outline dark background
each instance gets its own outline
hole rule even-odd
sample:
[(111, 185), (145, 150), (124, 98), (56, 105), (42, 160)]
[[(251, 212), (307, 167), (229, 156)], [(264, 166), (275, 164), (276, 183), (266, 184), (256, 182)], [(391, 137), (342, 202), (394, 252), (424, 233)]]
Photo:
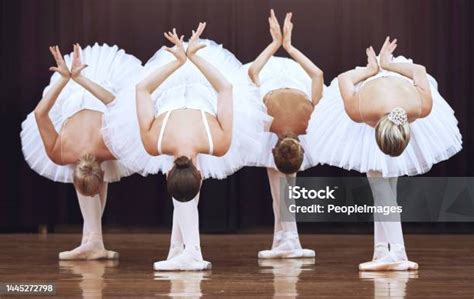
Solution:
[[(378, 50), (386, 34), (400, 39), (397, 54), (402, 54), (425, 66), (438, 81), (440, 91), (456, 112), (464, 142), (464, 149), (449, 161), (440, 163), (429, 172), (427, 176), (472, 176), (474, 163), (469, 157), (474, 153), (474, 135), (469, 121), (474, 113), (473, 96), (474, 77), (472, 72), (474, 0), (300, 0), (296, 1), (232, 0), (36, 0), (1, 0), (1, 36), (0, 55), (1, 91), (0, 202), (0, 232), (36, 231), (39, 224), (46, 224), (52, 230), (60, 231), (61, 225), (77, 225), (81, 223), (81, 217), (72, 185), (52, 182), (34, 173), (23, 160), (19, 138), (20, 124), (40, 99), (43, 88), (48, 84), (51, 75), (48, 69), (53, 62), (48, 51), (48, 45), (59, 45), (66, 54), (77, 41), (83, 46), (97, 42), (117, 45), (145, 62), (166, 42), (161, 33), (175, 27), (187, 36), (200, 20), (209, 22), (203, 37), (222, 43), (244, 63), (251, 61), (270, 42), (267, 20), (270, 8), (274, 8), (281, 23), (285, 12), (292, 11), (294, 15), (293, 43), (324, 70), (326, 84), (340, 72), (366, 63), (365, 48), (371, 44)], [(273, 224), (271, 200), (265, 169), (245, 168), (223, 181), (206, 180), (201, 193), (200, 209), (202, 230), (206, 232), (234, 232), (254, 230), (260, 227), (270, 228)], [(169, 226), (172, 206), (165, 189), (164, 176), (158, 175), (145, 178), (135, 175), (110, 186), (108, 205), (104, 217), (104, 224), (109, 227), (136, 227), (157, 228)], [(302, 229), (320, 232), (349, 231), (367, 231), (369, 224), (306, 224)], [(411, 224), (412, 228), (435, 232), (472, 230), (472, 224)], [(361, 175), (335, 168), (319, 166), (299, 174), (303, 176), (316, 176)]]

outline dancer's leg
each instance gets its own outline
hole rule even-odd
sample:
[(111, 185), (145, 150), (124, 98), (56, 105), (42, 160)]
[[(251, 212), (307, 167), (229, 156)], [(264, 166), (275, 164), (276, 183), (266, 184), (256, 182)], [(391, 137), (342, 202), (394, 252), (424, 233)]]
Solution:
[(193, 200), (186, 202), (180, 202), (173, 199), (174, 208), (176, 213), (176, 217), (184, 242), (185, 248), (183, 253), (169, 260), (158, 262), (154, 264), (154, 270), (201, 270), (210, 269), (211, 265), (210, 263), (203, 260), (200, 244), (199, 227), (198, 201), (199, 194)]
[[(373, 176), (368, 176), (369, 183), (371, 187), (374, 199), (374, 204), (377, 206), (397, 206), (396, 189), (397, 178), (384, 178), (379, 175), (377, 176), (371, 175)], [(398, 244), (404, 247), (404, 243), (400, 215), (393, 215), (387, 216), (376, 214), (373, 219), (378, 223), (379, 233), (390, 245)], [(402, 258), (406, 259), (406, 255)]]
[[(374, 261), (359, 265), (359, 269), (364, 270), (402, 270), (417, 269), (418, 265), (412, 262), (408, 262), (404, 246), (403, 235), (400, 218), (400, 215), (394, 215), (386, 216), (375, 214), (374, 219), (376, 231), (375, 232), (376, 238), (380, 238), (387, 241), (391, 251), (387, 253), (385, 247), (380, 245), (382, 242), (378, 243), (375, 241)], [(374, 199), (374, 205), (379, 206), (397, 206), (396, 189), (397, 178), (383, 178), (378, 172), (368, 172), (368, 178)]]
[[(108, 182), (103, 182), (103, 183), (99, 191), (99, 196), (101, 204), (102, 211), (101, 212), (101, 219), (102, 219), (105, 209), (107, 201), (108, 189)], [(118, 258), (119, 256), (118, 252), (107, 250), (107, 255), (110, 257)]]
[[(179, 222), (177, 217), (177, 213), (175, 207), (173, 209), (172, 230), (171, 235), (169, 252), (167, 258), (169, 260), (182, 253), (184, 249), (184, 242), (182, 234), (179, 226)], [(174, 199), (173, 201), (173, 206), (174, 204)]]
[(281, 187), (282, 181), (290, 185), (294, 186), (295, 183), (296, 173), (291, 175), (286, 176), (273, 168), (267, 168), (268, 177), (272, 195), (274, 216), (275, 220), (273, 244), (271, 250), (264, 250), (259, 252), (259, 258), (287, 258), (310, 257), (314, 257), (316, 253), (312, 250), (302, 249), (299, 239), (296, 221), (294, 215), (288, 212), (284, 217), (282, 216)]
[(108, 184), (107, 182), (103, 182), (101, 187), (99, 191), (99, 195), (101, 206), (101, 217), (102, 217), (106, 206), (108, 190)]
[(273, 239), (272, 248), (276, 248), (282, 239), (283, 235), (283, 228), (281, 223), (280, 214), (280, 180), (282, 176), (280, 172), (275, 169), (271, 168), (267, 168), (268, 177), (271, 193), (272, 199), (272, 203), (274, 215), (274, 234)]
[[(179, 222), (177, 218), (176, 208), (173, 208), (172, 230), (171, 235), (169, 252), (167, 258), (167, 260), (171, 259), (178, 255), (182, 253), (184, 249), (184, 242), (181, 230), (179, 226)], [(198, 205), (199, 199), (199, 194), (196, 198), (197, 203)], [(174, 206), (174, 202), (173, 200), (173, 204)]]
[[(388, 254), (388, 246), (389, 242), (385, 233), (383, 222), (374, 214), (374, 249), (373, 260), (379, 259)], [(383, 180), (381, 172), (369, 171), (367, 175), (370, 185), (371, 179), (375, 185), (375, 181), (379, 179)], [(380, 202), (375, 202), (374, 198), (374, 205), (378, 205)], [(370, 190), (373, 190), (372, 185)]]
[(102, 206), (99, 195), (92, 197), (88, 197), (76, 192), (78, 197), (80, 209), (84, 220), (84, 225), (87, 229), (87, 242), (83, 244), (71, 251), (62, 252), (58, 255), (60, 259), (92, 259), (113, 258), (117, 258), (117, 256), (109, 256), (107, 251), (104, 248), (102, 236), (102, 226), (101, 222), (102, 210)]
[[(107, 199), (108, 187), (108, 183), (104, 182), (101, 187), (99, 191), (99, 197), (101, 205), (101, 216), (102, 218), (105, 208)], [(87, 243), (90, 230), (87, 225), (87, 221), (83, 221), (83, 233), (82, 238), (81, 245)]]

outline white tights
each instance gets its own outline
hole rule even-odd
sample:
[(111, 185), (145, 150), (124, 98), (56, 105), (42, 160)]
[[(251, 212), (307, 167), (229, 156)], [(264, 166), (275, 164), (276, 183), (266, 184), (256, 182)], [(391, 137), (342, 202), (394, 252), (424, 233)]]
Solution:
[[(389, 245), (391, 249), (396, 248), (401, 250), (400, 254), (400, 258), (407, 259), (404, 247), (404, 241), (401, 223), (400, 216), (380, 216), (374, 215), (374, 246), (376, 247), (380, 244), (385, 244)], [(398, 178), (385, 178), (378, 172), (371, 171), (367, 173), (368, 180), (371, 187), (374, 200), (374, 205), (379, 206), (397, 206), (397, 184)], [(382, 219), (385, 217), (391, 217), (388, 219)]]
[(288, 212), (285, 216), (285, 222), (282, 218), (281, 203), (281, 181), (285, 180), (290, 186), (294, 186), (296, 177), (296, 173), (290, 175), (286, 175), (273, 168), (267, 168), (267, 172), (273, 201), (274, 223), (274, 235), (272, 249), (277, 247), (284, 237), (288, 237), (294, 241), (296, 248), (293, 249), (301, 249), (301, 247), (298, 236), (298, 231), (296, 221), (293, 215)]
[(103, 242), (102, 229), (102, 215), (106, 205), (108, 184), (104, 182), (100, 190), (99, 194), (91, 197), (82, 195), (76, 190), (78, 198), (79, 204), (83, 219), (83, 234), (81, 244), (80, 246), (70, 251), (61, 252), (58, 257), (62, 260), (91, 259), (104, 259), (102, 258), (113, 259), (118, 258), (118, 253), (105, 250)]
[(199, 260), (203, 259), (200, 247), (199, 224), (198, 204), (199, 200), (199, 192), (195, 198), (187, 202), (181, 202), (173, 199), (173, 207), (174, 205), (170, 250), (168, 257), (170, 259), (182, 252), (184, 245), (186, 251), (190, 253), (195, 258)]

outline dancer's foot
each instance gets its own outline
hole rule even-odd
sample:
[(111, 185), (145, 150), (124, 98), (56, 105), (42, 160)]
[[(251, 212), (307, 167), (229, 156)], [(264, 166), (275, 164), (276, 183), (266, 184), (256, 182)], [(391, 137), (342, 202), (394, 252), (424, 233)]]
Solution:
[(408, 261), (397, 261), (393, 259), (390, 255), (389, 255), (381, 259), (374, 261), (367, 262), (359, 264), (359, 270), (362, 271), (401, 271), (418, 270), (418, 264), (414, 262)]
[[(89, 240), (94, 238), (94, 233), (83, 233), (82, 239), (81, 242), (81, 246), (87, 244), (87, 243)], [(107, 256), (110, 257), (106, 259), (118, 259), (119, 257), (119, 253), (114, 251), (106, 250), (107, 252)]]
[(59, 252), (59, 260), (87, 260), (110, 259), (118, 259), (120, 255), (116, 252), (107, 250), (104, 247), (103, 242), (99, 241), (91, 240), (89, 239), (87, 242), (70, 251)]
[(264, 259), (299, 258), (312, 258), (316, 255), (314, 250), (306, 249), (302, 249), (297, 232), (288, 232), (283, 234), (283, 238), (278, 245), (270, 250), (263, 250), (258, 252), (258, 258)]
[(384, 256), (372, 261), (359, 264), (359, 271), (399, 271), (418, 270), (418, 264), (414, 262), (408, 261), (404, 247), (400, 245), (395, 244), (390, 246), (390, 251)]
[(191, 254), (190, 250), (185, 249), (181, 254), (169, 260), (163, 261), (155, 262), (153, 266), (154, 270), (159, 271), (199, 271), (208, 270), (212, 267), (211, 263), (195, 256), (195, 254)]

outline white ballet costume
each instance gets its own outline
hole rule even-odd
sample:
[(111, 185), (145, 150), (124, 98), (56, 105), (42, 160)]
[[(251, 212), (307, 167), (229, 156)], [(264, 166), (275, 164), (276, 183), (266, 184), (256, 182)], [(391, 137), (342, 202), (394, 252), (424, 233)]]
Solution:
[[(226, 49), (212, 41), (203, 39), (199, 43), (206, 44), (205, 48), (201, 49), (197, 54), (218, 69), (222, 74), (233, 86), (233, 102), (234, 106), (232, 143), (227, 153), (221, 157), (205, 154), (198, 154), (197, 161), (200, 166), (203, 179), (210, 178), (223, 179), (232, 174), (244, 166), (254, 165), (259, 157), (261, 145), (261, 137), (265, 126), (270, 120), (266, 112), (265, 107), (258, 97), (258, 91), (240, 71), (242, 65), (238, 59)], [(217, 93), (199, 70), (191, 61), (187, 60), (185, 64), (168, 77), (152, 94), (152, 98), (156, 117), (168, 112), (180, 109), (194, 109), (213, 116), (217, 115)], [(166, 174), (173, 167), (174, 157), (169, 155), (150, 156), (145, 150), (140, 138), (136, 113), (136, 101), (128, 101), (129, 95), (134, 94), (135, 90), (128, 90), (128, 95), (124, 94), (124, 100), (120, 95), (116, 105), (111, 110), (110, 116), (121, 115), (121, 122), (114, 122), (107, 127), (111, 135), (127, 135), (126, 139), (111, 138), (105, 141), (113, 152), (117, 154), (126, 165), (144, 176), (161, 172)], [(163, 46), (145, 65), (142, 79), (158, 68), (176, 59), (172, 54), (167, 52)], [(108, 125), (107, 117), (103, 120)], [(186, 48), (188, 43), (183, 43)]]
[[(77, 193), (82, 215), (84, 220), (82, 241), (80, 246), (73, 250), (59, 253), (60, 259), (83, 259), (118, 258), (118, 253), (103, 249), (101, 219), (105, 206), (107, 194), (107, 184), (134, 173), (131, 169), (125, 166), (120, 159), (102, 162), (101, 166), (104, 171), (104, 184), (100, 193), (91, 198)], [(82, 71), (82, 75), (100, 85), (115, 95), (139, 76), (142, 67), (140, 60), (120, 49), (116, 46), (100, 45), (96, 44), (87, 47), (81, 51), (82, 62), (89, 65)], [(33, 111), (22, 124), (21, 139), (23, 153), (26, 161), (33, 170), (39, 174), (56, 182), (69, 183), (73, 182), (74, 165), (56, 165), (47, 155), (36, 121)], [(105, 118), (111, 106), (115, 105), (115, 101), (106, 105), (74, 81), (70, 80), (61, 92), (49, 113), (49, 116), (58, 134), (71, 117), (83, 110), (91, 110), (103, 113)], [(60, 78), (59, 73), (53, 73), (49, 86), (44, 89), (43, 96)], [(70, 69), (72, 61), (72, 53), (64, 56), (65, 63)], [(102, 126), (102, 134), (105, 141), (106, 138), (104, 128)]]
[[(263, 148), (262, 153), (255, 166), (266, 167), (273, 200), (274, 222), (274, 234), (272, 248), (271, 250), (263, 250), (258, 253), (258, 257), (263, 259), (280, 258), (303, 258), (315, 256), (315, 250), (303, 249), (300, 243), (297, 228), (296, 221), (282, 221), (280, 211), (281, 205), (280, 200), (280, 179), (287, 177), (288, 183), (293, 184), (296, 174), (286, 175), (278, 171), (273, 158), (272, 151), (278, 140), (278, 135), (269, 131), (271, 123), (269, 123), (262, 139)], [(310, 78), (299, 64), (292, 59), (272, 56), (263, 68), (259, 74), (260, 88), (259, 86), (260, 100), (263, 102), (264, 97), (271, 91), (283, 88), (292, 88), (303, 92), (306, 96), (308, 101), (312, 103), (311, 88), (312, 83)], [(302, 171), (315, 165), (311, 160), (309, 156), (305, 153), (303, 162), (300, 169)], [(307, 137), (306, 133), (298, 136), (302, 147), (306, 149)], [(247, 74), (251, 63), (245, 64), (243, 70)]]
[[(379, 148), (375, 139), (375, 129), (363, 123), (357, 123), (351, 120), (345, 112), (343, 100), (340, 94), (337, 78), (332, 81), (330, 86), (326, 89), (323, 98), (315, 108), (308, 126), (308, 133), (311, 137), (308, 141), (309, 154), (315, 163), (327, 164), (349, 170), (354, 170), (365, 173), (371, 170), (381, 172), (384, 177), (397, 177), (405, 175), (418, 175), (429, 171), (434, 164), (448, 159), (462, 149), (462, 138), (457, 126), (458, 122), (454, 115), (454, 111), (438, 92), (436, 80), (432, 76), (428, 75), (433, 101), (432, 111), (427, 117), (419, 119), (410, 124), (410, 141), (404, 152), (399, 157), (391, 157), (383, 153)], [(379, 77), (394, 76), (405, 79), (413, 84), (413, 81), (397, 73), (382, 70), (377, 75), (366, 80), (372, 80)], [(393, 59), (393, 63), (413, 63), (412, 60), (399, 56)], [(358, 88), (365, 83), (361, 82), (355, 87)]]
[[(372, 191), (375, 205), (397, 204), (397, 177), (405, 175), (409, 176), (422, 174), (430, 170), (434, 164), (448, 159), (462, 149), (462, 137), (457, 126), (458, 122), (454, 115), (454, 111), (438, 92), (436, 80), (432, 76), (428, 76), (433, 102), (432, 111), (427, 117), (419, 119), (410, 124), (410, 141), (404, 152), (399, 157), (392, 157), (385, 154), (378, 147), (375, 137), (375, 129), (364, 123), (357, 123), (351, 120), (345, 111), (343, 100), (340, 93), (337, 78), (333, 80), (312, 115), (308, 128), (308, 133), (311, 137), (308, 143), (310, 151), (308, 153), (315, 162), (334, 166), (367, 174)], [(405, 250), (401, 225), (400, 221), (378, 221), (374, 217), (374, 256), (371, 262), (359, 264), (359, 270), (413, 270), (419, 268), (416, 263), (408, 261)], [(381, 70), (378, 74), (358, 84), (355, 89), (359, 89), (368, 81), (376, 78), (395, 76), (406, 80), (413, 84), (412, 80), (397, 73), (385, 70)], [(392, 60), (393, 63), (413, 63), (411, 59), (399, 56)]]
[[(231, 146), (227, 153), (221, 157), (213, 156), (213, 143), (207, 120), (207, 114), (215, 117), (217, 113), (217, 93), (196, 66), (189, 60), (165, 80), (152, 94), (152, 99), (156, 117), (165, 113), (157, 147), (161, 153), (161, 142), (168, 118), (174, 110), (183, 109), (200, 110), (210, 149), (209, 154), (198, 154), (196, 163), (201, 172), (203, 179), (211, 178), (224, 179), (242, 167), (248, 165), (254, 165), (259, 157), (261, 140), (265, 125), (269, 122), (265, 107), (258, 98), (258, 91), (240, 71), (242, 66), (238, 59), (223, 47), (210, 40), (199, 40), (207, 46), (196, 53), (218, 69), (233, 86), (233, 130)], [(173, 200), (174, 208), (170, 250), (166, 261), (160, 261), (153, 264), (156, 271), (174, 270), (209, 270), (212, 264), (202, 259), (199, 240), (198, 197), (188, 202), (180, 202)], [(123, 118), (121, 123), (114, 122), (108, 129), (116, 134), (124, 134), (129, 138), (125, 140), (111, 139), (110, 147), (130, 167), (144, 176), (161, 172), (165, 174), (173, 167), (174, 157), (169, 155), (150, 156), (145, 150), (139, 134), (135, 102), (120, 99), (111, 114), (128, 115), (128, 119)], [(142, 78), (171, 61), (177, 59), (163, 47), (146, 63)]]

